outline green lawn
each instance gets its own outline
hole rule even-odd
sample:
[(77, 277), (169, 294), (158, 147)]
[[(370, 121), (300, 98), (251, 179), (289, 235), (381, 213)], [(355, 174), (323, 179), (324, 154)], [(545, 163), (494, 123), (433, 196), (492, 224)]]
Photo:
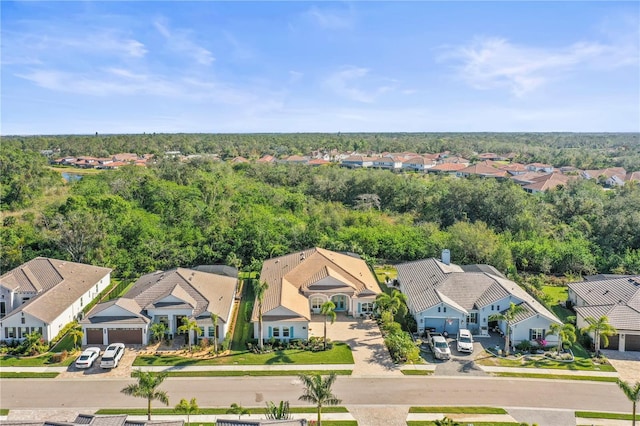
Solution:
[[(129, 415), (146, 415), (147, 413), (146, 409), (127, 408), (119, 408), (115, 409), (99, 409), (95, 414), (106, 415), (126, 414)], [(201, 406), (199, 414), (202, 415), (215, 415), (228, 414), (229, 407), (219, 408), (202, 408)], [(322, 408), (322, 413), (348, 413), (347, 407), (342, 406), (331, 406)], [(307, 413), (316, 413), (316, 407), (290, 407), (290, 412), (296, 414)], [(152, 408), (152, 415), (173, 415), (177, 414), (173, 408)], [(266, 409), (265, 407), (246, 407), (250, 414), (264, 414)]]
[(435, 372), (432, 370), (401, 370), (402, 374), (411, 376), (413, 375), (426, 376), (431, 375)]
[[(584, 418), (606, 419), (625, 420), (633, 420), (632, 414), (608, 413), (604, 412), (575, 411), (575, 417)], [(640, 414), (636, 414), (636, 420), (640, 420)]]
[(385, 283), (388, 276), (390, 282), (397, 277), (397, 272), (396, 268), (390, 265), (386, 265), (380, 266), (374, 266), (374, 271), (379, 283)]
[(245, 279), (243, 285), (242, 297), (239, 305), (231, 346), (232, 351), (237, 352), (241, 352), (246, 350), (246, 342), (252, 340), (253, 336), (253, 325), (250, 321), (255, 297), (251, 279)]
[(7, 367), (31, 367), (54, 366), (67, 366), (73, 363), (75, 359), (75, 356), (70, 355), (66, 360), (60, 363), (52, 363), (51, 361), (52, 353), (48, 353), (37, 357), (16, 357), (8, 355), (0, 357), (0, 366)]
[(184, 371), (168, 372), (168, 377), (219, 377), (242, 376), (296, 376), (300, 374), (316, 374), (325, 375), (330, 372), (339, 375), (351, 375), (353, 370), (333, 370), (329, 371), (323, 370), (282, 370), (266, 371), (262, 370), (258, 371), (244, 370), (246, 371), (217, 371)]
[(16, 378), (20, 379), (41, 378), (55, 378), (60, 374), (56, 372), (0, 372), (0, 379), (9, 379)]
[(164, 366), (173, 365), (177, 366), (192, 365), (279, 365), (288, 364), (292, 365), (299, 364), (303, 365), (318, 364), (353, 364), (354, 362), (351, 350), (347, 344), (339, 342), (334, 344), (332, 349), (325, 351), (314, 352), (295, 349), (285, 350), (264, 354), (255, 354), (247, 351), (243, 352), (233, 352), (229, 355), (223, 356), (217, 358), (199, 359), (194, 358), (168, 355), (152, 356), (138, 356), (134, 362), (133, 366)]
[(9, 409), (0, 409), (0, 415), (3, 416), (7, 416), (9, 413)]
[(530, 360), (520, 359), (507, 359), (494, 357), (487, 353), (487, 356), (476, 359), (476, 362), (482, 365), (492, 366), (513, 367), (535, 368), (558, 369), (582, 371), (597, 371), (612, 372), (616, 371), (614, 367), (609, 364), (604, 364), (594, 365), (593, 361), (589, 357), (585, 357), (586, 353), (580, 345), (576, 344), (571, 348), (574, 353), (575, 361), (571, 363), (560, 362), (547, 358), (543, 358)]
[(545, 295), (549, 298), (548, 304), (554, 314), (565, 323), (568, 322), (568, 316), (575, 316), (575, 314), (570, 310), (564, 307), (564, 304), (568, 298), (568, 288), (564, 286), (542, 286), (542, 290)]
[[(51, 348), (50, 352), (61, 352), (64, 350), (71, 352), (74, 350), (74, 345), (72, 336), (68, 333), (52, 348)], [(82, 343), (78, 341), (78, 344)]]
[(424, 407), (410, 407), (409, 413), (444, 413), (467, 414), (507, 414), (506, 410), (497, 407), (467, 406), (455, 407), (457, 406), (430, 406)]
[(543, 374), (529, 373), (496, 372), (498, 373), (491, 373), (500, 377), (510, 377), (533, 378), (547, 379), (570, 380), (582, 380), (586, 381), (609, 382), (617, 382), (617, 377), (597, 376), (566, 375)]

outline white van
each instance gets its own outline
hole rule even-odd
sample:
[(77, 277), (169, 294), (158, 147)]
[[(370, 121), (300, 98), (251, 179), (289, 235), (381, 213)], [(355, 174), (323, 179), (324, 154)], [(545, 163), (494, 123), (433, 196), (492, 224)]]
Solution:
[(100, 367), (104, 369), (117, 367), (120, 359), (121, 359), (124, 353), (125, 347), (124, 343), (115, 343), (108, 346), (101, 358)]
[(469, 330), (465, 329), (459, 329), (457, 336), (457, 350), (460, 352), (465, 352), (472, 353), (474, 348), (473, 347), (473, 339), (471, 334)]

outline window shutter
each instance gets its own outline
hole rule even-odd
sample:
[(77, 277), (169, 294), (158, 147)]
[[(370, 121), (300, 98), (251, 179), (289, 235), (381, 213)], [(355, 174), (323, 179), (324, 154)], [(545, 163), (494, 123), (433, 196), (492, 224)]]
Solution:
[(293, 338), (294, 336), (294, 328), (292, 325), (290, 328), (290, 338)]
[(533, 340), (533, 329), (530, 329), (529, 332), (529, 340)]
[(268, 337), (271, 338), (272, 336), (272, 328), (270, 325), (268, 328)]
[(361, 313), (361, 303), (358, 303), (358, 313)]

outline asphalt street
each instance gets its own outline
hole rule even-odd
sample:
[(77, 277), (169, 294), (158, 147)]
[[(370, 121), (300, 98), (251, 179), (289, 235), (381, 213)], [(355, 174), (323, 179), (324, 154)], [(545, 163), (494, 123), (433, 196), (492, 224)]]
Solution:
[[(342, 405), (378, 405), (382, 406), (403, 405), (478, 405), (532, 408), (560, 408), (582, 410), (626, 412), (630, 410), (630, 403), (615, 383), (552, 380), (470, 377), (420, 377), (365, 378), (361, 377), (338, 377), (333, 389), (336, 396), (342, 399)], [(78, 408), (82, 410), (123, 407), (140, 407), (144, 405), (140, 399), (124, 395), (119, 391), (134, 379), (99, 379), (84, 377), (80, 379), (3, 379), (0, 383), (0, 406), (10, 409)], [(169, 378), (160, 387), (168, 393), (171, 407), (182, 398), (196, 398), (200, 407), (227, 407), (235, 402), (247, 407), (264, 405), (265, 401), (289, 400), (292, 405), (307, 405), (297, 400), (302, 392), (302, 386), (296, 377), (261, 377)]]

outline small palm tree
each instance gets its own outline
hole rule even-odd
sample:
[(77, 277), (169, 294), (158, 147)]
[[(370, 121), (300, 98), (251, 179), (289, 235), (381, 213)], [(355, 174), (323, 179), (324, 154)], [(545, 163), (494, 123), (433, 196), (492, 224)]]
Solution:
[(450, 418), (445, 416), (443, 419), (439, 420), (435, 420), (434, 423), (435, 426), (460, 426), (460, 423), (457, 422)]
[(608, 337), (616, 334), (617, 330), (611, 325), (610, 325), (606, 316), (602, 316), (597, 320), (592, 317), (586, 317), (585, 320), (589, 325), (582, 328), (581, 332), (594, 333), (594, 340), (596, 356), (600, 356), (600, 340), (605, 347), (608, 347), (609, 343)]
[(227, 409), (227, 413), (230, 414), (237, 414), (238, 416), (239, 421), (241, 417), (243, 415), (251, 414), (250, 413), (250, 411), (242, 406), (236, 403), (232, 403), (229, 409)]
[(279, 405), (275, 405), (275, 403), (271, 401), (266, 403), (267, 408), (266, 411), (266, 418), (276, 420), (287, 420), (292, 419), (292, 415), (291, 415), (288, 401), (280, 401)]
[(509, 308), (503, 313), (499, 313), (490, 315), (489, 318), (490, 321), (504, 321), (506, 325), (505, 336), (505, 355), (509, 355), (510, 349), (510, 339), (511, 325), (516, 316), (521, 313), (526, 309), (521, 305), (516, 305), (511, 301)]
[(557, 324), (555, 323), (550, 325), (550, 330), (545, 334), (550, 335), (558, 335), (558, 341), (557, 352), (558, 354), (564, 350), (562, 345), (566, 344), (569, 346), (576, 342), (577, 338), (575, 328), (572, 324)]
[(632, 403), (632, 426), (636, 426), (636, 413), (637, 403), (640, 402), (640, 382), (638, 382), (634, 385), (618, 379), (617, 384)]
[(168, 406), (169, 404), (169, 400), (166, 392), (164, 391), (157, 390), (158, 386), (164, 381), (167, 376), (167, 373), (146, 372), (139, 369), (132, 372), (132, 377), (137, 378), (137, 383), (129, 385), (121, 390), (122, 393), (135, 397), (146, 398), (148, 403), (147, 410), (148, 420), (151, 420), (151, 401), (156, 400)]
[(211, 317), (213, 325), (213, 338), (214, 352), (217, 356), (218, 352), (218, 337), (217, 332), (218, 320), (219, 318), (217, 314), (213, 313), (211, 313)]
[(326, 302), (321, 306), (320, 314), (324, 315), (324, 350), (328, 349), (327, 348), (327, 318), (331, 318), (331, 324), (333, 324), (337, 316), (335, 311), (336, 305), (330, 300)]
[(376, 305), (379, 312), (390, 311), (395, 317), (398, 313), (402, 317), (407, 314), (407, 309), (406, 304), (407, 300), (407, 296), (398, 290), (394, 289), (391, 294), (385, 293), (380, 293), (376, 298)]
[(186, 414), (187, 416), (187, 425), (190, 425), (190, 414), (197, 414), (199, 411), (199, 407), (197, 403), (196, 398), (193, 398), (189, 401), (183, 398), (175, 408), (175, 411), (179, 413)]
[(202, 331), (197, 323), (195, 319), (190, 319), (186, 317), (182, 318), (183, 325), (178, 327), (178, 331), (182, 333), (186, 333), (188, 336), (188, 342), (189, 352), (191, 352), (192, 342), (192, 336), (191, 332), (194, 331), (197, 337), (202, 334)]
[(264, 281), (254, 280), (253, 283), (253, 288), (258, 306), (259, 333), (258, 342), (259, 340), (259, 347), (261, 351), (264, 349), (263, 335), (262, 314), (262, 306), (264, 298), (265, 293), (268, 288), (268, 284)]
[(298, 399), (315, 404), (317, 408), (317, 422), (318, 426), (321, 426), (321, 417), (322, 407), (326, 405), (337, 405), (341, 403), (341, 400), (336, 397), (331, 391), (331, 388), (337, 377), (336, 373), (332, 373), (324, 379), (320, 374), (301, 374), (299, 377), (305, 387), (304, 392)]
[(167, 325), (161, 322), (157, 322), (159, 323), (154, 323), (150, 326), (150, 330), (153, 336), (156, 341), (160, 342), (161, 340), (164, 336), (167, 330)]
[(81, 342), (84, 335), (84, 334), (81, 328), (74, 328), (69, 331), (69, 335), (73, 338), (74, 349), (77, 348), (77, 344), (79, 340)]

